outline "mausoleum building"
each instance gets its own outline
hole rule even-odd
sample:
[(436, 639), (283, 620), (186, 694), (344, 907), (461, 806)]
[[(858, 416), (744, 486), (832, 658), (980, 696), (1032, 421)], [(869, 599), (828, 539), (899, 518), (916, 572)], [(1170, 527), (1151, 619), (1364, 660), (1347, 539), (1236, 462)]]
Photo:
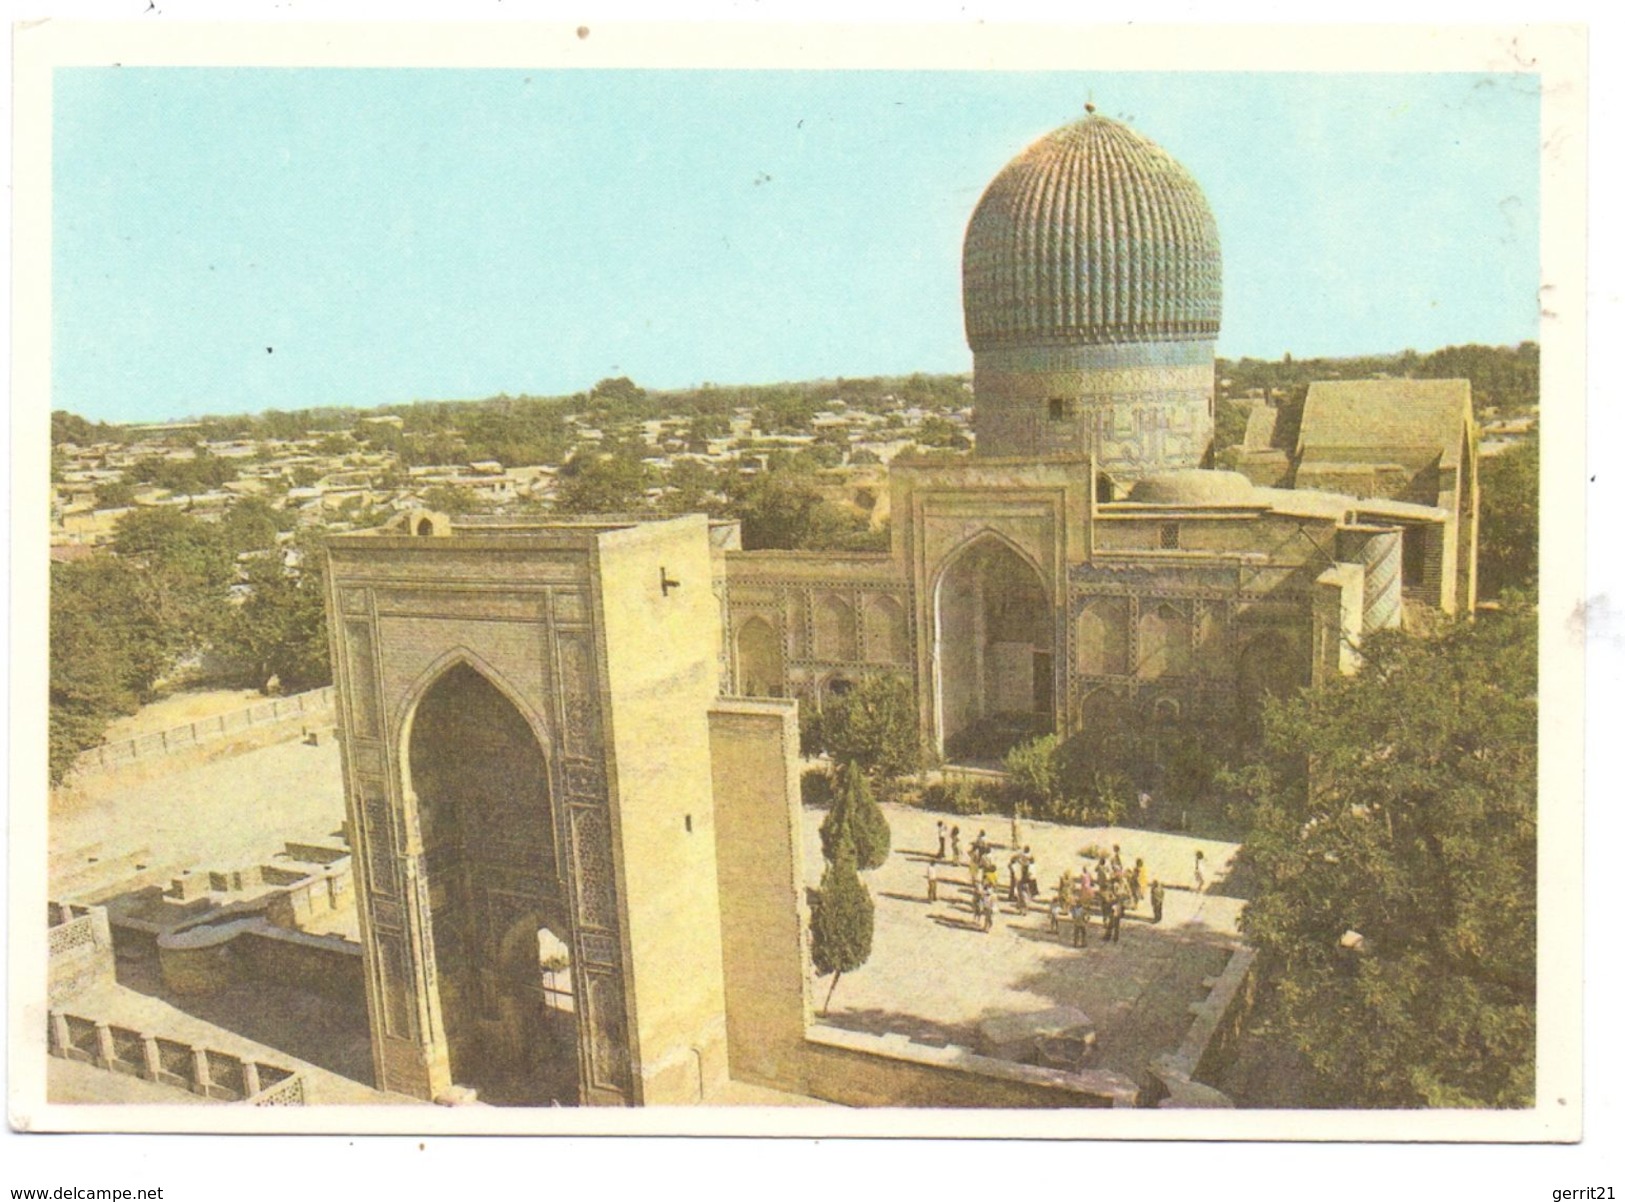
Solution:
[[(1214, 347), (1221, 316), (1220, 234), (1191, 174), (1136, 130), (1092, 113), (1027, 148), (991, 182), (970, 220), (964, 247), (964, 315), (974, 366), (976, 453), (892, 468), (890, 550), (873, 554), (741, 550), (736, 526), (692, 516), (659, 521), (543, 522), (411, 514), (384, 530), (329, 541), (329, 599), (375, 1063), (380, 1087), (430, 1098), (470, 1085), (486, 1098), (624, 1104), (698, 1101), (732, 1074), (841, 1101), (874, 1094), (873, 1071), (856, 1051), (809, 1043), (804, 899), (800, 883), (795, 714), (872, 673), (898, 673), (914, 683), (922, 735), (946, 755), (1029, 733), (1154, 724), (1175, 739), (1188, 723), (1250, 723), (1264, 698), (1352, 670), (1365, 634), (1474, 607), (1477, 515), (1476, 431), (1465, 381), (1334, 381), (1311, 389), (1293, 447), (1243, 453), (1238, 472), (1212, 468)], [(1052, 1088), (1005, 1075), (972, 1102), (1021, 1106)], [(934, 1105), (929, 1071), (914, 1068), (909, 1096)]]

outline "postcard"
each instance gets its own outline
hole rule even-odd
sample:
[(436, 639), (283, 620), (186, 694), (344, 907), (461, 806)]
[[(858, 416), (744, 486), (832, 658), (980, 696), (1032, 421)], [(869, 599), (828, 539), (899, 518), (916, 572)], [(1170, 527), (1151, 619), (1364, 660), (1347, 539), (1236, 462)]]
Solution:
[(13, 439), (11, 1122), (30, 1131), (1011, 1136), (1033, 1139), (1572, 1141), (1580, 1135), (1580, 759), (1583, 647), (1568, 625), (1583, 600), (1585, 34), (1582, 28), (129, 24), (18, 27)]

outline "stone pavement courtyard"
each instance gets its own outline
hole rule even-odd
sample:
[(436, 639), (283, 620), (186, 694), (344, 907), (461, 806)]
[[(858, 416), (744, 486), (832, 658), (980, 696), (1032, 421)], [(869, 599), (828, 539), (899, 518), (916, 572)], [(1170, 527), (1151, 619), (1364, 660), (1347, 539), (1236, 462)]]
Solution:
[[(1168, 887), (1162, 924), (1151, 925), (1148, 902), (1127, 915), (1118, 944), (1105, 945), (1097, 913), (1091, 918), (1086, 949), (1073, 949), (1069, 923), (1051, 935), (1046, 911), (1034, 906), (1023, 917), (1001, 892), (993, 931), (985, 934), (973, 921), (965, 866), (948, 867), (935, 904), (926, 901), (926, 863), (936, 853), (936, 821), (959, 825), (965, 849), (982, 829), (994, 844), (1001, 886), (1008, 884), (1010, 819), (996, 815), (956, 817), (890, 804), (882, 807), (892, 828), (892, 853), (879, 869), (862, 875), (876, 904), (873, 951), (866, 966), (841, 978), (825, 1021), (840, 1027), (976, 1048), (979, 1023), (991, 1017), (1070, 1006), (1084, 1011), (1095, 1023), (1100, 1051), (1097, 1066), (1118, 1070), (1146, 1086), (1148, 1062), (1178, 1046), (1191, 1022), (1189, 1007), (1207, 995), (1204, 979), (1218, 976), (1236, 945), (1241, 900), (1191, 889), (1195, 851), (1203, 850), (1209, 891), (1222, 880), (1237, 849), (1234, 844), (1170, 833), (1022, 821), (1022, 843), (1031, 846), (1039, 882), (1048, 897), (1063, 870), (1080, 867), (1079, 848), (1120, 844), (1126, 864), (1144, 857), (1150, 874)], [(804, 872), (807, 885), (815, 889), (824, 869), (818, 832), (825, 810), (804, 810)], [(821, 1010), (831, 978), (814, 981), (814, 1005)]]
[[(841, 980), (827, 1021), (841, 1027), (975, 1047), (981, 1020), (1064, 1005), (1084, 1010), (1097, 1026), (1101, 1064), (1147, 1083), (1146, 1063), (1177, 1046), (1190, 1022), (1189, 1006), (1205, 997), (1204, 979), (1218, 975), (1235, 945), (1239, 899), (1189, 891), (1195, 849), (1205, 852), (1210, 890), (1223, 879), (1235, 845), (1170, 833), (1023, 822), (1023, 842), (1032, 845), (1040, 882), (1047, 892), (1085, 845), (1119, 843), (1129, 864), (1138, 856), (1169, 886), (1163, 924), (1151, 926), (1147, 907), (1128, 915), (1119, 945), (1104, 945), (1097, 915), (1085, 950), (1071, 948), (1069, 927), (1052, 936), (1042, 908), (1021, 916), (1002, 899), (992, 933), (983, 934), (972, 922), (964, 867), (949, 869), (935, 905), (925, 901), (925, 864), (934, 849), (937, 818), (960, 827), (965, 847), (985, 828), (1004, 882), (1010, 820), (997, 816), (952, 817), (906, 807), (886, 806), (894, 850), (885, 865), (864, 877), (876, 904), (875, 940), (870, 962)], [(327, 740), (320, 747), (283, 743), (181, 771), (52, 812), (50, 836), (53, 892), (71, 879), (76, 894), (130, 882), (133, 873), (155, 883), (186, 867), (260, 862), (285, 840), (329, 837), (344, 819), (338, 746)], [(313, 1022), (312, 1001), (294, 997), (170, 999), (154, 981), (136, 979), (125, 963), (114, 1010), (162, 1010), (165, 1025), (212, 1027), (305, 1066), (336, 1095), (370, 1094), (363, 1014)], [(804, 809), (804, 883), (815, 889), (824, 871), (817, 830), (825, 811)], [(813, 1003), (822, 1008), (829, 980), (814, 981)]]

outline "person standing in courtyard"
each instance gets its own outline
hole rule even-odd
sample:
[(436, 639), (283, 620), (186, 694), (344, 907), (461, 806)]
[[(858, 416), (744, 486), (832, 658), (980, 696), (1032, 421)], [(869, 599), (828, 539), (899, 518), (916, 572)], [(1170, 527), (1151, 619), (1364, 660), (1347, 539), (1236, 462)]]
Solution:
[(938, 843), (935, 859), (940, 862), (946, 858), (947, 844), (947, 828), (945, 822), (939, 820), (936, 824), (936, 831)]
[(1195, 852), (1194, 867), (1194, 892), (1199, 894), (1204, 891), (1205, 881), (1205, 870), (1204, 853), (1199, 849)]
[(1134, 907), (1138, 909), (1146, 890), (1148, 873), (1142, 857), (1137, 859), (1129, 878)]
[(1087, 909), (1081, 898), (1074, 900), (1071, 911), (1073, 947), (1082, 948), (1087, 946)]
[(1159, 879), (1151, 882), (1149, 895), (1152, 911), (1152, 924), (1159, 924), (1162, 919), (1164, 900), (1164, 888)]
[(953, 863), (957, 865), (961, 862), (961, 842), (960, 829), (956, 824), (951, 831), (951, 848)]
[(1047, 912), (1049, 933), (1058, 937), (1060, 930), (1059, 926), (1065, 894), (1065, 890), (1059, 890), (1049, 904)]
[(1126, 900), (1121, 892), (1116, 892), (1112, 898), (1105, 940), (1113, 944), (1120, 942), (1121, 928), (1125, 910)]
[(929, 860), (926, 869), (927, 901), (932, 902), (938, 901), (938, 865), (936, 860)]

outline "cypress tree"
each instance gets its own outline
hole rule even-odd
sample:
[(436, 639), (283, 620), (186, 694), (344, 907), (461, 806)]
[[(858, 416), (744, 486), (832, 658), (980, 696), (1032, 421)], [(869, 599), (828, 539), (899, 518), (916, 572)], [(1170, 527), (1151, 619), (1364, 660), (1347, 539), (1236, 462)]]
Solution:
[(848, 796), (848, 815), (858, 867), (863, 870), (872, 870), (881, 866), (888, 857), (890, 849), (890, 834), (889, 825), (877, 802), (866, 773), (857, 764), (849, 764), (844, 771), (844, 783)]
[(849, 830), (837, 825), (833, 858), (826, 866), (811, 917), (811, 951), (814, 964), (820, 975), (832, 972), (834, 976), (822, 1012), (827, 1014), (831, 998), (842, 974), (859, 968), (867, 961), (872, 948), (874, 917), (873, 901), (858, 874), (856, 856)]
[(838, 841), (843, 830), (852, 842), (857, 868), (871, 871), (884, 863), (890, 851), (889, 825), (875, 798), (866, 773), (855, 762), (847, 762), (838, 769), (833, 805), (820, 829), (824, 859), (833, 862)]

